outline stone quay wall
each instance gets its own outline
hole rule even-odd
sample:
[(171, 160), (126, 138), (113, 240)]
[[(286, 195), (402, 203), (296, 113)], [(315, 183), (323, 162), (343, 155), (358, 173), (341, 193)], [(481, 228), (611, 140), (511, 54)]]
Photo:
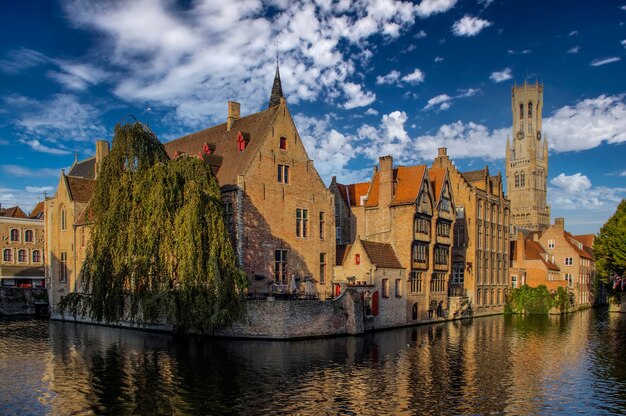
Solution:
[(6, 287), (0, 287), (0, 315), (36, 315), (39, 304), (47, 311), (48, 295), (46, 289), (30, 289)]
[(609, 302), (609, 311), (612, 312), (617, 312), (626, 313), (626, 294), (618, 294), (619, 298), (618, 299), (618, 303), (615, 303)]

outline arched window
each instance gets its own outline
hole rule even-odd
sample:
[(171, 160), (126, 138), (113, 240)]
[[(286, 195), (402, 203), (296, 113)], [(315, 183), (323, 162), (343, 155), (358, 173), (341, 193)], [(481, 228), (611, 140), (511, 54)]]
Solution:
[(412, 318), (414, 321), (417, 320), (418, 316), (418, 303), (414, 303), (412, 309)]
[(515, 187), (519, 187), (520, 185), (520, 180), (519, 173), (515, 173)]
[(532, 101), (529, 101), (528, 106), (528, 117), (531, 118), (532, 116)]
[(524, 105), (522, 104), (520, 104), (520, 119), (523, 119), (524, 117)]
[(481, 304), (481, 289), (478, 289), (477, 292), (477, 305), (480, 306)]
[(17, 229), (11, 229), (10, 234), (10, 240), (14, 242), (20, 241), (19, 240), (19, 230)]
[(521, 187), (525, 187), (525, 172), (521, 172), (520, 177), (520, 185)]
[(26, 250), (19, 250), (18, 253), (18, 261), (21, 262), (27, 262), (27, 255)]
[(60, 226), (61, 230), (66, 230), (66, 212), (65, 207), (62, 206), (61, 209), (61, 213), (60, 218), (61, 216), (61, 221)]
[(498, 289), (497, 294), (497, 304), (501, 304), (501, 289)]
[(494, 294), (495, 290), (493, 289), (491, 289), (490, 296), (490, 304), (493, 305), (494, 303)]
[(33, 242), (33, 231), (31, 230), (26, 230), (25, 233), (25, 242)]
[(39, 250), (34, 250), (32, 254), (32, 260), (34, 263), (38, 263), (41, 262), (41, 251)]
[(483, 293), (483, 305), (486, 306), (488, 305), (488, 289), (485, 289)]
[(3, 252), (3, 261), (6, 262), (12, 262), (13, 260), (13, 250), (11, 249), (5, 249)]

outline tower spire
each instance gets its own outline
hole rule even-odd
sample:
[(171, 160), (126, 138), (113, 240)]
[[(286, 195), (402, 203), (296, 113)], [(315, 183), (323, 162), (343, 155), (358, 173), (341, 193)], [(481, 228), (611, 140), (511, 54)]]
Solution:
[(276, 70), (274, 79), (270, 98), (268, 108), (275, 106), (280, 104), (280, 99), (284, 97), (282, 87), (280, 76), (279, 69), (278, 57), (277, 59), (276, 66)]

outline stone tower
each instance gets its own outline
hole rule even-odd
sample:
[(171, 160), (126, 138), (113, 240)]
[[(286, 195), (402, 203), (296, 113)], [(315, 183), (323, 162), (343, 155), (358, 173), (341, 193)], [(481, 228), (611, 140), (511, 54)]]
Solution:
[(546, 200), (548, 165), (548, 147), (547, 138), (542, 131), (543, 84), (527, 84), (526, 82), (522, 85), (512, 87), (512, 105), (513, 121), (512, 138), (507, 137), (506, 150), (506, 175), (508, 196), (511, 202), (511, 224), (515, 229), (538, 230), (546, 229), (550, 224), (550, 210)]

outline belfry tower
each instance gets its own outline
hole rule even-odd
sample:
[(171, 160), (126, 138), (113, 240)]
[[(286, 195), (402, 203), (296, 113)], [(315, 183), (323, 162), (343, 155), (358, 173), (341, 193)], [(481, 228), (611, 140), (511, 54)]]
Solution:
[(512, 87), (512, 107), (513, 119), (512, 138), (507, 137), (506, 150), (506, 175), (508, 196), (511, 202), (511, 223), (516, 229), (537, 230), (542, 230), (550, 226), (550, 209), (546, 200), (548, 165), (548, 145), (547, 138), (542, 131), (543, 84), (527, 84), (525, 81), (524, 85)]

